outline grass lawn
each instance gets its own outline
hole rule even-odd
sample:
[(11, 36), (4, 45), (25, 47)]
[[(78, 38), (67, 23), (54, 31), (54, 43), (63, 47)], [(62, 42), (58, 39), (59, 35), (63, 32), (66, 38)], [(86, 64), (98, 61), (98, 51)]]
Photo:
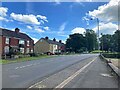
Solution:
[(26, 61), (37, 60), (43, 58), (51, 58), (56, 56), (54, 56), (42, 55), (43, 56), (35, 57), (30, 57), (20, 58), (13, 60), (0, 60), (0, 64), (4, 64), (13, 63)]

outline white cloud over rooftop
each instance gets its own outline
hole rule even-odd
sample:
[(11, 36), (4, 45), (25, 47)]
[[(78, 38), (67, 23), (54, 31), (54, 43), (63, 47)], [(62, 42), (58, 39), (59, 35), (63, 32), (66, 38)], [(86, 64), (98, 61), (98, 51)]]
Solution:
[[(118, 26), (117, 25), (110, 22), (111, 23), (105, 23), (107, 24), (101, 23), (100, 24), (99, 29), (100, 27), (99, 31), (100, 29), (100, 33), (107, 34), (113, 34), (118, 28)], [(97, 34), (98, 30), (98, 27), (96, 27), (94, 28), (93, 29)]]
[(31, 14), (29, 15), (25, 15), (12, 13), (10, 15), (14, 20), (22, 22), (29, 24), (33, 24), (40, 25), (40, 23), (36, 17), (36, 16)]
[(8, 12), (8, 8), (4, 7), (0, 7), (0, 16), (4, 17), (8, 15), (6, 13)]
[(100, 19), (102, 21), (114, 22), (118, 21), (118, 14), (119, 12), (120, 13), (119, 11), (118, 13), (118, 7), (118, 3), (120, 0), (111, 0), (109, 3), (98, 7), (99, 8), (92, 11), (89, 11), (88, 15), (92, 17), (96, 17)]
[(85, 35), (83, 34), (87, 31), (85, 29), (80, 27), (78, 27), (74, 28), (71, 32), (73, 34), (77, 33), (81, 34)]

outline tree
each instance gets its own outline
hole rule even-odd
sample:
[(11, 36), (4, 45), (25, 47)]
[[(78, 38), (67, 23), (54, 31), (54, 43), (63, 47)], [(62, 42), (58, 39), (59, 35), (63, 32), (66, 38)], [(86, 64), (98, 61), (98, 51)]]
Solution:
[(116, 52), (120, 52), (120, 30), (118, 30), (114, 33), (113, 37), (114, 43), (114, 49)]
[(97, 45), (98, 47), (97, 41), (97, 37), (96, 33), (92, 30), (87, 29), (85, 34), (86, 42), (86, 46), (89, 52), (90, 52), (98, 48)]
[(86, 43), (85, 45), (86, 41), (85, 43), (85, 37), (81, 34), (77, 34), (79, 33), (75, 34), (69, 35), (69, 37), (66, 42), (66, 47), (67, 51), (73, 52), (77, 52), (75, 53), (80, 52), (81, 52), (80, 48), (81, 50), (84, 46), (85, 48)]
[(69, 35), (69, 37), (66, 42), (66, 47), (67, 51), (74, 52), (83, 52), (87, 50), (90, 52), (95, 49), (97, 48), (97, 37), (96, 33), (92, 30), (87, 30), (85, 34), (86, 35), (78, 34), (79, 33), (75, 34)]
[(100, 43), (101, 41), (100, 46), (101, 48), (99, 49), (106, 51), (106, 52), (111, 51), (113, 51), (113, 44), (114, 46), (113, 41), (113, 36), (109, 34), (105, 34), (107, 35), (102, 35), (101, 39), (100, 37)]

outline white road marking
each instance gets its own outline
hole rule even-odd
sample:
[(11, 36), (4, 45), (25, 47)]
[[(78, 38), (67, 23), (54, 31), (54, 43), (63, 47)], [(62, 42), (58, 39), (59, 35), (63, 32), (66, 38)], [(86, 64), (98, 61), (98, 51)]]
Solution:
[(74, 74), (62, 82), (62, 83), (55, 87), (55, 89), (58, 88), (62, 88), (66, 85), (78, 75), (86, 68), (92, 63), (96, 60), (96, 58), (94, 59), (86, 65), (79, 70)]
[(24, 66), (17, 67), (14, 69), (21, 69), (27, 67), (38, 65), (40, 63), (35, 63), (33, 64), (26, 65)]
[(103, 74), (99, 74), (102, 76), (107, 77), (114, 77), (109, 74), (102, 73)]
[(19, 75), (11, 75), (8, 77), (13, 78), (17, 78), (21, 76)]

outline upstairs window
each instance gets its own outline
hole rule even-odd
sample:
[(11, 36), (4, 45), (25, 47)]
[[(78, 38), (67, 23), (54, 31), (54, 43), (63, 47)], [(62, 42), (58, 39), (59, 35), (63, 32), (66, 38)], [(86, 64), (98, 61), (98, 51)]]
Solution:
[(19, 44), (24, 44), (25, 43), (24, 40), (19, 40)]
[(9, 38), (6, 37), (6, 44), (9, 44)]
[(30, 41), (27, 41), (27, 46), (31, 45), (30, 44)]

